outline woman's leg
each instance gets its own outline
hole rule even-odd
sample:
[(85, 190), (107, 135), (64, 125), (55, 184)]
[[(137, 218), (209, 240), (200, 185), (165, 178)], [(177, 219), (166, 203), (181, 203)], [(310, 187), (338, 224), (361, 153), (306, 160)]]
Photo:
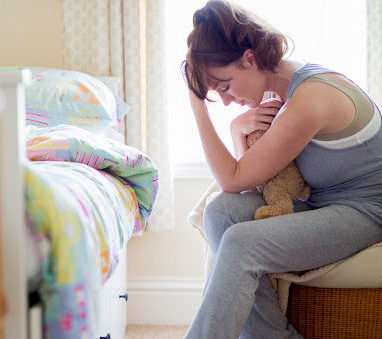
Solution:
[(255, 302), (252, 308), (244, 326), (241, 332), (240, 339), (267, 338), (267, 339), (274, 338), (303, 338), (292, 325), (288, 323), (286, 316), (282, 313), (280, 309), (277, 295), (271, 284), (268, 275), (264, 274), (259, 280), (259, 284), (255, 294)]
[[(211, 249), (215, 256), (224, 232), (233, 225), (245, 221), (252, 220), (256, 209), (265, 204), (261, 193), (249, 191), (239, 194), (235, 194), (223, 192), (217, 195), (206, 207), (204, 214), (204, 225)], [(241, 334), (241, 338), (252, 338), (254, 331), (258, 328), (263, 327), (262, 332), (271, 334), (274, 329), (278, 330), (287, 328), (287, 320), (284, 314), (280, 311), (277, 295), (271, 284), (267, 275), (264, 275), (259, 282), (259, 286), (256, 292), (256, 300)], [(305, 202), (299, 202), (295, 204), (295, 212), (305, 211), (310, 209)], [(289, 330), (290, 334), (295, 332), (294, 328), (290, 326)]]
[[(260, 338), (264, 337), (285, 338), (297, 335), (292, 327), (287, 327), (286, 320), (275, 305), (276, 299), (264, 274), (268, 273), (304, 270), (320, 267), (348, 256), (382, 239), (382, 228), (351, 208), (339, 205), (267, 219), (254, 221), (240, 222), (231, 227), (226, 225), (238, 215), (244, 215), (242, 201), (247, 199), (259, 201), (259, 197), (242, 199), (246, 195), (238, 195), (233, 200), (221, 198), (215, 202), (226, 200), (225, 208), (215, 215), (222, 224), (221, 214), (225, 215), (223, 224), (227, 226), (226, 231), (217, 230), (214, 248), (216, 260), (207, 285), (202, 302), (186, 336), (188, 338), (237, 338), (247, 321), (243, 336)], [(209, 239), (212, 232), (207, 220), (205, 220)], [(223, 234), (219, 246), (219, 234)], [(254, 206), (249, 216), (258, 207)], [(254, 304), (250, 319), (248, 317)], [(247, 203), (249, 210), (252, 203)], [(247, 215), (247, 220), (252, 218)]]

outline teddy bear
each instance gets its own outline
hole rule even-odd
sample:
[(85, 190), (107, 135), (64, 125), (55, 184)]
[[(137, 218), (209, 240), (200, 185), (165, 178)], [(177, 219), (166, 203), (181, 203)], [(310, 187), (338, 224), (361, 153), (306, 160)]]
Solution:
[[(258, 191), (262, 193), (267, 205), (260, 207), (255, 212), (254, 219), (262, 219), (286, 214), (293, 213), (293, 203), (299, 199), (306, 200), (310, 194), (310, 186), (306, 183), (294, 161), (267, 182), (261, 185), (256, 187)], [(256, 130), (247, 136), (247, 144), (249, 148), (266, 132), (262, 130)]]

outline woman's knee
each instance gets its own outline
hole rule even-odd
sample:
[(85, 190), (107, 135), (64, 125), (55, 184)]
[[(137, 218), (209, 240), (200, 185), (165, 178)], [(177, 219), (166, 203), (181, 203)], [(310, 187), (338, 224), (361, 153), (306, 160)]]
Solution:
[(207, 218), (212, 216), (213, 218), (217, 217), (224, 216), (229, 208), (232, 204), (232, 193), (222, 192), (218, 192), (220, 193), (215, 194), (207, 203), (204, 210), (204, 217)]
[(224, 251), (229, 252), (237, 253), (242, 251), (246, 251), (245, 246), (246, 248), (246, 239), (248, 236), (243, 226), (245, 224), (238, 224), (226, 231), (223, 236), (221, 241), (221, 245), (224, 250)]
[(224, 234), (221, 240), (219, 255), (230, 259), (234, 265), (238, 265), (248, 269), (252, 269), (255, 263), (263, 269), (267, 268), (269, 264), (268, 260), (272, 260), (271, 255), (269, 252), (269, 240), (273, 237), (266, 229), (253, 223), (240, 223), (228, 229)]
[(257, 192), (248, 192), (250, 191), (238, 194), (223, 192), (217, 194), (207, 203), (204, 213), (204, 227), (213, 252), (216, 252), (219, 246), (222, 237), (225, 231), (233, 225), (241, 222), (253, 220), (254, 211), (260, 206), (264, 205), (264, 201), (261, 194)]
[[(222, 237), (218, 254), (219, 259), (224, 261), (227, 267), (234, 267), (236, 271), (250, 271), (256, 275), (259, 274), (259, 278), (262, 273), (261, 269), (262, 267), (257, 265), (258, 257), (256, 254), (256, 243), (253, 248), (247, 239), (248, 237), (248, 233), (245, 229), (244, 224), (237, 224), (227, 230)], [(255, 269), (259, 267), (259, 270)]]
[(231, 224), (235, 224), (240, 222), (252, 220), (254, 215), (254, 211), (259, 207), (265, 204), (262, 196), (259, 192), (251, 191), (240, 193), (233, 193), (221, 192), (215, 195), (207, 204), (203, 215), (208, 222), (210, 218), (215, 220), (216, 219), (222, 220)]
[(222, 236), (226, 230), (228, 228), (234, 224), (232, 216), (234, 215), (234, 211), (232, 211), (232, 193), (220, 192), (213, 197), (207, 204), (204, 210), (203, 222), (205, 231), (213, 252), (216, 252), (220, 242)]

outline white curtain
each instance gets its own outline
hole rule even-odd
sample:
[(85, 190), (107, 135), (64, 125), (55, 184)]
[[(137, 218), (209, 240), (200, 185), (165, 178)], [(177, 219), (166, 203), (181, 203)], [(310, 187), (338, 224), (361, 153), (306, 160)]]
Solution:
[(149, 219), (147, 230), (154, 232), (174, 229), (173, 177), (169, 151), (168, 115), (166, 99), (165, 60), (164, 34), (165, 18), (165, 0), (61, 0), (64, 26), (64, 60), (66, 68), (83, 72), (96, 76), (119, 76), (122, 80), (121, 88), (124, 95), (124, 99), (132, 108), (129, 112), (120, 131), (125, 135), (126, 143), (141, 150), (150, 156), (159, 168), (159, 178), (160, 188), (153, 214)]
[(380, 109), (382, 109), (382, 1), (378, 0), (367, 0), (367, 14), (368, 36), (367, 40), (368, 46), (367, 45), (368, 53), (368, 63), (367, 67), (368, 91), (372, 98), (376, 102)]

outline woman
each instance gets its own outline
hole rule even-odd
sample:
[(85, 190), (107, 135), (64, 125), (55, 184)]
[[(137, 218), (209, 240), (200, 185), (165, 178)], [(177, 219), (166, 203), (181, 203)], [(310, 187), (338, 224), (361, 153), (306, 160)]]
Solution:
[[(190, 91), (190, 99), (207, 160), (215, 178), (223, 191), (208, 204), (204, 213), (204, 224), (208, 240), (215, 257), (215, 263), (208, 280), (200, 307), (187, 333), (186, 338), (272, 338), (301, 338), (279, 309), (277, 298), (266, 273), (310, 270), (340, 260), (382, 240), (382, 138), (381, 117), (377, 107), (361, 89), (343, 75), (315, 64), (303, 63), (286, 58), (287, 40), (283, 35), (255, 16), (222, 0), (212, 0), (194, 14), (194, 28), (188, 38), (188, 55), (183, 68)], [(296, 203), (294, 214), (253, 221), (254, 210), (265, 203), (255, 187), (273, 177), (294, 159), (311, 188), (309, 201)], [(225, 105), (235, 102), (251, 108), (230, 123), (236, 157), (232, 156), (218, 137), (211, 122), (204, 102), (209, 91), (216, 91)], [(257, 129), (267, 130), (261, 139), (249, 150), (246, 145), (246, 135)], [(275, 99), (262, 100), (265, 91), (275, 92), (281, 100)]]

